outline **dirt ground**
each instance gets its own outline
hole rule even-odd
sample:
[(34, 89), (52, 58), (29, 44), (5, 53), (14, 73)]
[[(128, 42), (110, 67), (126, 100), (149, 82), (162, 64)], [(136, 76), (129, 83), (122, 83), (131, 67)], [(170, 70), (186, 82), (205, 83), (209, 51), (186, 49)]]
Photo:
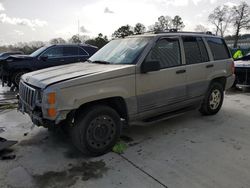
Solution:
[[(0, 187), (26, 187), (51, 187), (55, 188), (70, 187), (100, 187), (104, 188), (123, 187), (150, 187), (155, 188), (159, 187), (180, 188), (246, 188), (250, 187), (250, 91), (231, 91), (226, 93), (224, 104), (221, 111), (217, 115), (208, 117), (202, 116), (196, 111), (190, 112), (178, 117), (148, 126), (136, 126), (124, 131), (122, 139), (128, 147), (122, 155), (111, 152), (103, 156), (95, 158), (88, 158), (77, 151), (72, 145), (67, 135), (60, 133), (50, 133), (46, 129), (33, 126), (28, 116), (15, 111), (15, 105), (6, 106), (0, 109), (0, 137), (18, 141), (18, 143), (9, 150), (5, 151), (4, 155), (16, 155), (14, 160), (0, 160)], [(5, 103), (8, 98), (13, 102), (14, 94), (3, 88), (0, 92), (0, 105)]]

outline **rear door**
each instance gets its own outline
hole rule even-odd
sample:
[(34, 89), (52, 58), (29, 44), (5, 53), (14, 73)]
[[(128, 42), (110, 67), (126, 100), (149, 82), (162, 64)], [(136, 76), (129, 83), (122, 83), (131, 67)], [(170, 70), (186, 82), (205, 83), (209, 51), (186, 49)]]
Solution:
[(232, 73), (232, 66), (233, 60), (229, 51), (228, 47), (227, 47), (225, 42), (222, 38), (212, 37), (206, 37), (205, 39), (206, 41), (212, 57), (212, 60), (209, 67), (207, 67), (207, 76), (209, 80), (213, 79), (213, 78), (221, 76), (221, 77), (230, 76)]
[(209, 61), (209, 57), (203, 38), (199, 37), (191, 36), (184, 36), (182, 37), (184, 50), (187, 74), (187, 97), (190, 99), (194, 99), (200, 97), (204, 95), (207, 89), (209, 83), (207, 79), (207, 69), (211, 66)]
[(144, 61), (159, 61), (161, 66), (161, 70), (157, 71), (145, 73), (138, 73), (136, 76), (136, 88), (138, 107), (138, 112), (142, 115), (148, 115), (165, 112), (173, 110), (174, 106), (177, 106), (186, 99), (186, 68), (182, 60), (180, 44), (180, 38), (179, 37), (175, 38), (162, 38), (156, 42), (155, 46), (151, 50), (147, 56)]
[(78, 62), (80, 61), (79, 54), (79, 48), (76, 46), (66, 46), (64, 47), (63, 48), (63, 52), (64, 60), (63, 64), (66, 64)]

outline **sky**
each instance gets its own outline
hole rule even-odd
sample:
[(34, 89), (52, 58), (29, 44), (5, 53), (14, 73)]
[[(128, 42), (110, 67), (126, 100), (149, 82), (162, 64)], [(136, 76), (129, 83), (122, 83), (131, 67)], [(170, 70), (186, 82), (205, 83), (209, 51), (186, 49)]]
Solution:
[[(138, 22), (142, 23), (147, 27), (155, 23), (160, 15), (167, 15), (173, 17), (177, 15), (181, 16), (185, 25), (184, 31), (193, 31), (198, 24), (202, 24), (212, 30), (213, 28), (208, 22), (207, 17), (215, 7), (225, 4), (231, 6), (236, 5), (241, 1), (237, 0), (52, 0), (44, 0), (40, 1), (36, 0), (0, 0), (0, 45), (10, 44), (14, 44), (18, 42), (43, 41), (48, 41), (53, 38), (60, 37), (68, 39), (73, 35), (78, 33), (92, 37), (97, 36), (98, 33), (102, 33), (110, 38), (113, 32), (121, 26), (127, 24), (133, 26)], [(249, 5), (250, 0), (245, 0)]]

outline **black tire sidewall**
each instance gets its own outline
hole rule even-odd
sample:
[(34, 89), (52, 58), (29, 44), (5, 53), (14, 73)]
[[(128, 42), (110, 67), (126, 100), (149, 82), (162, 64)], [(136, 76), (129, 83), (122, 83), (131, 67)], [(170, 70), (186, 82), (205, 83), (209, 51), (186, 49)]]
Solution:
[[(206, 106), (208, 114), (212, 114), (211, 115), (215, 114), (220, 110), (223, 103), (224, 97), (224, 91), (223, 86), (219, 83), (212, 83), (208, 92), (208, 94), (206, 98)], [(216, 90), (216, 89), (220, 91), (221, 97), (220, 103), (218, 107), (215, 109), (211, 109), (210, 105), (209, 104), (210, 97), (213, 91)]]
[[(85, 112), (79, 114), (77, 118), (76, 119), (74, 130), (78, 132), (75, 132), (74, 136), (76, 136), (79, 138), (75, 138), (78, 142), (77, 146), (80, 150), (86, 154), (89, 154), (93, 156), (97, 156), (105, 153), (112, 149), (116, 142), (119, 138), (121, 133), (121, 123), (120, 118), (117, 112), (111, 108), (107, 106), (103, 106), (97, 105), (90, 108), (91, 109), (86, 109)], [(96, 149), (91, 147), (88, 143), (86, 134), (91, 121), (95, 118), (101, 115), (106, 115), (113, 119), (116, 128), (115, 133), (114, 139), (105, 147), (101, 149)]]

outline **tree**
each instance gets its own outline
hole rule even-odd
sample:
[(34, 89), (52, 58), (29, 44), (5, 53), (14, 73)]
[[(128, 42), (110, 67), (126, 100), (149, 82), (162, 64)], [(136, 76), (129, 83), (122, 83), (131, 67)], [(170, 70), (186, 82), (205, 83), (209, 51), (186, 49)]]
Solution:
[(172, 18), (168, 16), (161, 16), (159, 17), (158, 18), (158, 22), (155, 22), (154, 26), (153, 27), (153, 31), (169, 31), (167, 30), (171, 29), (172, 25)]
[(135, 35), (140, 34), (141, 34), (145, 32), (146, 28), (143, 24), (139, 23), (137, 23), (134, 28), (134, 34), (137, 34)]
[(208, 30), (209, 29), (204, 26), (200, 24), (198, 25), (196, 25), (195, 30), (195, 31), (200, 32), (204, 32), (204, 33), (208, 31)]
[(108, 41), (107, 36), (103, 36), (103, 35), (104, 34), (100, 33), (99, 32), (98, 37), (95, 37), (97, 38), (87, 40), (85, 43), (88, 44), (96, 46), (100, 49), (101, 48), (108, 43)]
[(178, 30), (182, 30), (185, 26), (183, 22), (181, 17), (177, 15), (172, 19), (172, 24), (173, 28), (177, 30), (178, 32)]
[(233, 17), (232, 20), (233, 26), (235, 30), (235, 35), (234, 48), (236, 48), (238, 43), (240, 31), (243, 29), (250, 29), (250, 10), (249, 6), (246, 2), (242, 2), (241, 4), (232, 8), (232, 13)]
[(127, 25), (123, 26), (122, 26), (112, 34), (113, 37), (118, 38), (123, 38), (127, 36), (132, 35), (134, 34), (132, 29), (131, 26)]
[(60, 38), (53, 38), (55, 39), (51, 39), (49, 43), (52, 44), (65, 44), (66, 42), (64, 39)]
[(70, 43), (74, 43), (77, 44), (84, 43), (87, 39), (88, 41), (89, 37), (85, 35), (73, 35), (69, 40)]
[(220, 34), (223, 37), (228, 27), (230, 22), (231, 22), (232, 17), (231, 12), (229, 7), (225, 5), (221, 6), (219, 6), (215, 8), (211, 14), (210, 14), (208, 18), (209, 22), (210, 22), (216, 27), (215, 31), (216, 35)]

